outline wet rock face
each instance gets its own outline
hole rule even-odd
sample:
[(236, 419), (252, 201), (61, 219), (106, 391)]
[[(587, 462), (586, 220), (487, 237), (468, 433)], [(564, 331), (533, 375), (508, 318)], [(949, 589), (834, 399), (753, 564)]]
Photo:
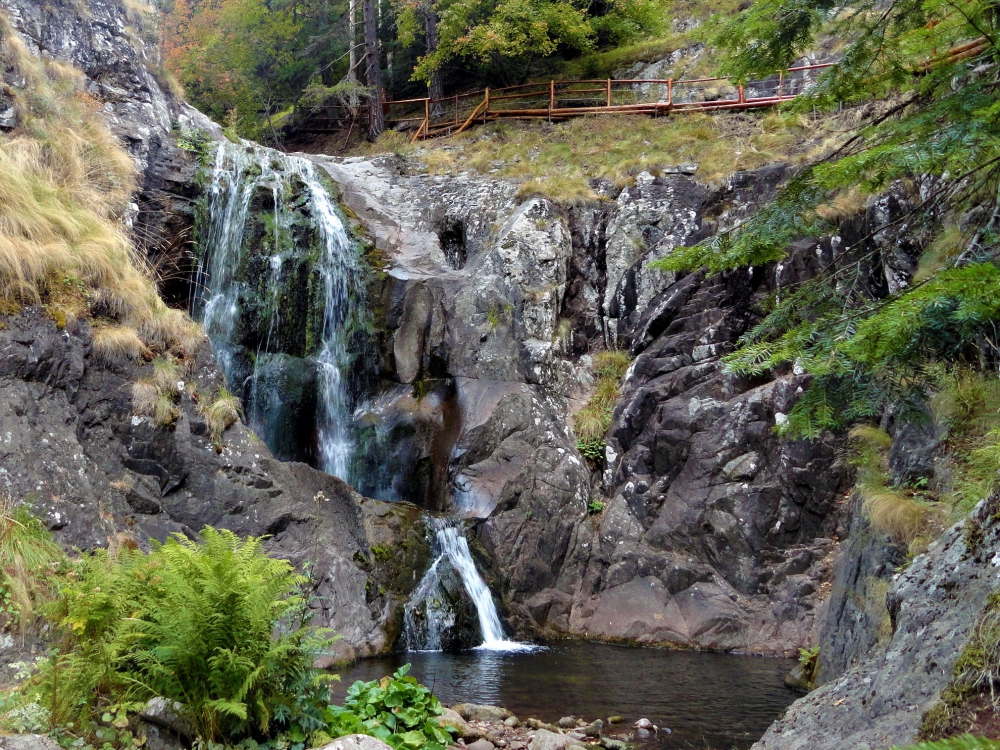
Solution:
[[(449, 454), (443, 508), (482, 520), (478, 538), (491, 557), (511, 620), (519, 631), (556, 634), (577, 633), (645, 642), (790, 653), (811, 639), (832, 560), (834, 530), (844, 475), (830, 440), (809, 444), (780, 440), (772, 430), (778, 418), (789, 411), (805, 381), (792, 374), (768, 383), (748, 383), (723, 373), (718, 360), (754, 321), (753, 303), (775, 285), (808, 278), (819, 267), (813, 244), (783, 268), (705, 278), (700, 274), (675, 275), (648, 270), (647, 263), (744, 216), (771, 195), (786, 173), (780, 167), (738, 176), (712, 192), (686, 174), (644, 175), (606, 204), (563, 210), (539, 198), (517, 204), (511, 188), (470, 175), (443, 179), (409, 172), (399, 161), (316, 159), (341, 187), (345, 199), (389, 259), (390, 301), (387, 319), (397, 382), (453, 381), (460, 423)], [(586, 398), (589, 374), (579, 354), (617, 344), (630, 346), (636, 358), (625, 383), (608, 442), (608, 472), (596, 478), (577, 451), (567, 415), (569, 404)], [(588, 516), (587, 500), (607, 493), (607, 508), (598, 516)], [(457, 226), (462, 226), (463, 262), (448, 259), (457, 252)], [(418, 443), (429, 457), (433, 428)]]
[[(91, 330), (84, 323), (61, 331), (37, 308), (25, 308), (19, 315), (5, 318), (0, 335), (0, 490), (27, 501), (63, 544), (87, 550), (106, 545), (113, 534), (128, 534), (144, 545), (149, 538), (162, 540), (172, 533), (193, 534), (207, 524), (246, 534), (272, 535), (266, 545), (271, 553), (312, 569), (317, 624), (329, 626), (345, 637), (337, 645), (339, 656), (377, 653), (391, 646), (398, 634), (401, 602), (427, 563), (428, 550), (418, 509), (408, 504), (390, 504), (362, 498), (341, 481), (303, 464), (277, 462), (261, 441), (239, 422), (225, 433), (223, 451), (217, 454), (193, 400), (182, 395), (179, 418), (173, 426), (161, 427), (131, 413), (131, 385), (152, 366), (97, 367), (90, 357)], [(221, 378), (206, 342), (194, 370), (184, 377), (205, 395), (215, 391)], [(396, 563), (386, 570), (372, 550), (394, 548)]]
[(849, 535), (838, 551), (826, 615), (823, 619), (819, 640), (820, 652), (816, 683), (821, 685), (834, 680), (884, 647), (891, 634), (891, 622), (886, 606), (887, 594), (896, 571), (906, 566), (907, 550), (874, 530), (864, 517), (859, 500), (855, 498), (851, 504)]

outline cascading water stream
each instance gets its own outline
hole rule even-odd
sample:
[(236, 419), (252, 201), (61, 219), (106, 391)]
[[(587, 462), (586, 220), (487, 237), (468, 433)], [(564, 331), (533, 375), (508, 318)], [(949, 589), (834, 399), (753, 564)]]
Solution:
[[(316, 435), (318, 467), (349, 482), (353, 443), (351, 433), (352, 416), (348, 373), (352, 365), (347, 342), (351, 331), (364, 325), (364, 265), (335, 205), (311, 162), (245, 142), (240, 145), (222, 142), (216, 153), (208, 198), (208, 225), (195, 281), (196, 296), (192, 303), (192, 315), (202, 320), (231, 389), (243, 397), (249, 423), (274, 450), (290, 426), (275, 388), (259, 383), (263, 369), (285, 354), (281, 346), (283, 317), (281, 291), (289, 260), (301, 251), (292, 235), (289, 203), (297, 193), (307, 198), (307, 212), (319, 240), (318, 256), (313, 260), (306, 294), (314, 295), (316, 308), (322, 303), (322, 321), (315, 339), (318, 345), (307, 357), (316, 366)], [(274, 209), (265, 243), (270, 242), (266, 290), (255, 289), (248, 254), (248, 218), (254, 198), (262, 190), (272, 194)], [(245, 330), (256, 315), (264, 318), (262, 331), (249, 347)]]
[[(404, 620), (407, 648), (413, 650), (439, 650), (443, 647), (441, 639), (444, 628), (454, 625), (454, 613), (441, 602), (440, 566), (446, 559), (457, 573), (465, 590), (475, 605), (483, 641), (477, 648), (486, 650), (509, 651), (533, 650), (534, 645), (507, 640), (490, 590), (476, 568), (467, 540), (460, 528), (445, 520), (435, 519), (430, 522), (436, 530), (436, 550), (438, 554), (413, 593), (404, 613)], [(417, 616), (417, 607), (421, 608), (422, 619)]]

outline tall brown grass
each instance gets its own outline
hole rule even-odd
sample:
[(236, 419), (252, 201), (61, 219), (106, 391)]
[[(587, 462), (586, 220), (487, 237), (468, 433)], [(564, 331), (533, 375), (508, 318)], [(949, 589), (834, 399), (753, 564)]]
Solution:
[(145, 345), (158, 349), (198, 344), (200, 337), (185, 314), (167, 309), (159, 294), (146, 258), (136, 251), (123, 220), (136, 185), (136, 166), (99, 116), (100, 103), (85, 92), (83, 74), (70, 66), (32, 56), (4, 16), (0, 13), (0, 62), (26, 84), (13, 89), (18, 127), (0, 137), (0, 292), (5, 299), (26, 304), (45, 303), (56, 321), (79, 316), (79, 310), (62, 311), (57, 295), (51, 294), (51, 279), (72, 279), (86, 305), (83, 314), (134, 329)]
[(914, 552), (921, 551), (932, 536), (942, 515), (940, 507), (921, 498), (911, 489), (890, 485), (887, 454), (892, 442), (891, 437), (883, 430), (873, 425), (856, 425), (849, 434), (853, 445), (852, 462), (857, 471), (855, 490), (861, 498), (864, 513), (874, 528), (885, 534), (894, 542), (907, 547)]

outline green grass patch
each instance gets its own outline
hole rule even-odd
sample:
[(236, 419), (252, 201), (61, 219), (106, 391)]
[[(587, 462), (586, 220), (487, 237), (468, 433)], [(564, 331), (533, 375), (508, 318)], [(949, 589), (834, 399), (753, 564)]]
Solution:
[(554, 124), (509, 120), (475, 128), (458, 135), (411, 146), (404, 134), (391, 131), (362, 151), (367, 154), (392, 152), (421, 161), (429, 172), (439, 174), (455, 173), (468, 168), (520, 182), (520, 197), (542, 196), (566, 204), (580, 203), (599, 199), (591, 184), (594, 179), (608, 180), (620, 188), (633, 182), (637, 174), (646, 171), (656, 174), (683, 164), (697, 164), (696, 178), (704, 183), (719, 180), (739, 170), (752, 169), (774, 162), (799, 163), (841, 135), (830, 120), (815, 120), (771, 111), (766, 113), (728, 112), (718, 114), (690, 113), (658, 118), (621, 115), (592, 115)]

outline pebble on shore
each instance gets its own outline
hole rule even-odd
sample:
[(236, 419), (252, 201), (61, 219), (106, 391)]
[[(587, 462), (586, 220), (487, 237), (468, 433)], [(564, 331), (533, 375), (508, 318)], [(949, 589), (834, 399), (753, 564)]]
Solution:
[[(438, 719), (441, 724), (455, 729), (459, 735), (455, 745), (465, 750), (607, 750), (630, 750), (629, 740), (634, 736), (647, 736), (658, 729), (646, 718), (636, 722), (633, 733), (625, 732), (616, 736), (605, 736), (605, 722), (600, 719), (589, 721), (577, 716), (562, 717), (556, 724), (550, 724), (533, 717), (522, 722), (507, 709), (463, 703), (450, 708)], [(624, 720), (619, 716), (611, 716), (607, 720), (608, 725), (622, 724)]]

